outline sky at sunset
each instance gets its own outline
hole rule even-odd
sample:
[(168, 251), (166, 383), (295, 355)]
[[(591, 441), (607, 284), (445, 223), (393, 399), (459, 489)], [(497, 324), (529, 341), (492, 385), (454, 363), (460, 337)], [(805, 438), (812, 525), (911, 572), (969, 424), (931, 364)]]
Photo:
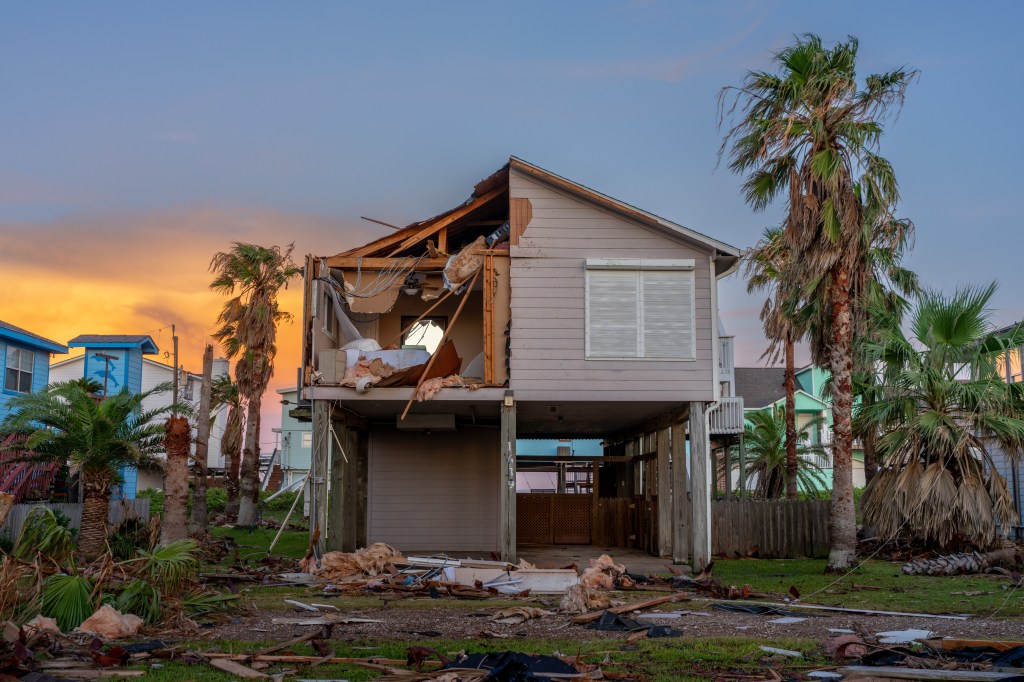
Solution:
[[(889, 123), (882, 151), (895, 165), (904, 196), (901, 213), (917, 224), (916, 246), (907, 263), (933, 288), (998, 279), (995, 320), (1008, 323), (1024, 317), (1024, 223), (1020, 206), (1022, 140), (1019, 123), (1024, 75), (1023, 2), (667, 2), (628, 0), (621, 2), (182, 2), (8, 3), (0, 21), (0, 318), (63, 343), (81, 333), (151, 333), (162, 351), (171, 349), (168, 323), (177, 324), (184, 364), (195, 372), (222, 299), (207, 290), (209, 257), (235, 240), (295, 245), (296, 254), (333, 254), (389, 232), (359, 215), (403, 225), (453, 207), (511, 154), (742, 248), (754, 243), (764, 226), (779, 221), (782, 206), (755, 215), (743, 203), (737, 178), (718, 166), (717, 93), (752, 69), (768, 68), (770, 55), (798, 33), (817, 32), (830, 42), (852, 34), (861, 40), (860, 66), (864, 73), (908, 65), (922, 70), (899, 119)], [(722, 284), (719, 303), (728, 331), (737, 335), (738, 365), (755, 365), (763, 347), (754, 300), (736, 277)], [(299, 349), (299, 325), (282, 326), (274, 389), (294, 383)], [(267, 399), (262, 440), (272, 446), (280, 405)], [(281, 296), (285, 310), (300, 312), (299, 282)]]

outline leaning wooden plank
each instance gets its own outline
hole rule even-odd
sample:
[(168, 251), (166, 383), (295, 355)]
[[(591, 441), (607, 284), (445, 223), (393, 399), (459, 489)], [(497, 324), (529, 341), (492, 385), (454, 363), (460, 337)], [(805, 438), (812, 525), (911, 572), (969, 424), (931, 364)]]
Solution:
[[(804, 604), (797, 602), (789, 602), (783, 603), (760, 601), (734, 600), (730, 603), (760, 605), (779, 607), (861, 614), (868, 615), (878, 615), (912, 617), (957, 620), (966, 620), (972, 618), (971, 614), (934, 614), (907, 612), (901, 612), (835, 607), (812, 604)], [(714, 599), (702, 599), (699, 601), (722, 601)]]
[(957, 670), (930, 670), (888, 667), (856, 666), (847, 666), (837, 670), (841, 674), (852, 676), (845, 679), (853, 680), (866, 678), (871, 679), (937, 680), (956, 680), (971, 681), (1000, 680), (1009, 677), (1013, 673), (1001, 672)]
[(247, 679), (269, 679), (269, 675), (253, 669), (233, 660), (225, 658), (216, 658), (208, 661), (209, 665), (222, 671)]
[(272, 624), (281, 625), (300, 625), (317, 626), (341, 624), (379, 623), (383, 621), (370, 619), (332, 615), (328, 615), (321, 617), (297, 618), (272, 618)]
[[(669, 595), (615, 607), (606, 610), (617, 615), (670, 602), (688, 601), (687, 597), (680, 595)], [(580, 615), (573, 618), (574, 623), (585, 623), (600, 619), (605, 610), (601, 610)]]
[(417, 271), (442, 271), (448, 262), (448, 258), (423, 258), (416, 261), (412, 261), (405, 258), (364, 258), (340, 256), (332, 256), (324, 259), (330, 268), (339, 269), (387, 270), (407, 262), (407, 267)]

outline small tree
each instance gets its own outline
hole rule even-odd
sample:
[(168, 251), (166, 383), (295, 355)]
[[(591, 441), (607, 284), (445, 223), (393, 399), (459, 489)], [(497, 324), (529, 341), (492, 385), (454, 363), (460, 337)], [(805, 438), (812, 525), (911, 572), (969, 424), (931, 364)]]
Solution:
[(196, 417), (196, 437), (195, 460), (196, 479), (189, 530), (194, 534), (208, 535), (209, 518), (206, 501), (206, 495), (208, 484), (207, 466), (210, 432), (212, 423), (211, 408), (212, 397), (213, 345), (207, 344), (204, 351), (203, 362), (203, 377), (201, 386), (199, 411)]
[[(786, 433), (785, 417), (774, 410), (754, 412), (747, 416), (744, 438), (747, 459), (745, 473), (747, 480), (754, 482), (754, 495), (766, 498), (778, 498), (785, 495), (787, 474)], [(812, 456), (827, 457), (827, 450), (819, 443), (811, 443), (810, 432), (820, 428), (825, 422), (820, 416), (807, 424), (797, 435), (797, 463), (796, 478), (799, 487), (808, 492), (826, 487), (826, 481), (820, 466), (812, 460)]]
[(27, 439), (15, 448), (26, 450), (25, 461), (65, 463), (79, 472), (83, 489), (83, 505), (79, 549), (87, 557), (96, 556), (104, 549), (107, 536), (108, 508), (111, 488), (119, 481), (121, 468), (157, 469), (160, 463), (153, 455), (161, 450), (165, 431), (161, 418), (172, 410), (173, 405), (146, 411), (142, 404), (149, 396), (170, 390), (168, 383), (142, 393), (132, 393), (127, 387), (103, 399), (97, 398), (80, 381), (49, 385), (44, 391), (17, 396), (7, 403), (11, 412), (0, 425), (1, 435), (24, 434)]
[(905, 332), (902, 315), (889, 315), (876, 340), (869, 344), (870, 357), (885, 369), (871, 400), (864, 404), (857, 419), (881, 433), (876, 445), (885, 465), (866, 487), (863, 503), (864, 521), (883, 537), (915, 538), (943, 548), (961, 542), (988, 548), (996, 538), (996, 519), (1006, 528), (1017, 524), (1017, 514), (1005, 479), (996, 470), (989, 450), (993, 443), (1015, 460), (1024, 452), (1024, 384), (1006, 384), (998, 370), (998, 359), (1010, 349), (1024, 344), (1024, 329), (1018, 328), (1005, 335), (994, 335), (987, 308), (996, 286), (963, 288), (949, 296), (934, 292), (922, 292)]
[(227, 417), (224, 430), (220, 440), (220, 451), (225, 461), (225, 488), (228, 500), (225, 512), (229, 518), (237, 518), (239, 503), (239, 480), (243, 423), (243, 408), (237, 386), (226, 373), (213, 380), (212, 389), (212, 404), (214, 409), (226, 405)]
[(235, 376), (239, 391), (245, 400), (246, 414), (240, 481), (238, 523), (247, 526), (255, 521), (259, 489), (258, 448), (259, 415), (262, 397), (273, 374), (276, 351), (276, 329), (279, 322), (291, 319), (290, 314), (280, 309), (277, 297), (280, 290), (287, 287), (288, 281), (301, 272), (291, 259), (293, 245), (285, 249), (235, 242), (230, 251), (215, 254), (209, 269), (215, 274), (210, 288), (233, 297), (225, 303), (217, 321), (222, 325), (213, 336), (222, 343), (228, 358), (236, 358)]

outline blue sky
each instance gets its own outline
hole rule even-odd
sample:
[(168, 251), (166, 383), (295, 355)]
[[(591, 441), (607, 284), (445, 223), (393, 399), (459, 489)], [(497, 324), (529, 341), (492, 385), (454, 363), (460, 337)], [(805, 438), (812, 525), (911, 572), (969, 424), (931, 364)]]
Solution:
[[(901, 213), (917, 224), (917, 240), (908, 262), (933, 287), (1000, 280), (996, 317), (1005, 323), (1024, 317), (1020, 180), (1024, 4), (1016, 2), (622, 2), (330, 2), (21, 3), (4, 6), (0, 34), (0, 267), (7, 269), (1, 316), (62, 340), (81, 332), (145, 331), (177, 320), (193, 338), (184, 347), (195, 365), (212, 318), (193, 290), (204, 288), (209, 254), (233, 238), (296, 243), (297, 253), (341, 250), (387, 231), (358, 219), (364, 214), (403, 225), (464, 201), (472, 185), (514, 155), (740, 247), (751, 246), (764, 226), (780, 219), (782, 206), (755, 215), (742, 203), (738, 178), (718, 167), (717, 94), (722, 86), (739, 83), (747, 69), (767, 68), (770, 54), (797, 33), (816, 32), (829, 42), (851, 34), (860, 38), (863, 74), (905, 64), (922, 70), (899, 119), (890, 123), (881, 151), (895, 163), (904, 198)], [(735, 279), (723, 285), (720, 303), (729, 331), (739, 335), (740, 364), (755, 364), (761, 348), (756, 312), (759, 306)], [(56, 290), (74, 301), (58, 316), (47, 304)], [(282, 349), (281, 368), (298, 362)]]

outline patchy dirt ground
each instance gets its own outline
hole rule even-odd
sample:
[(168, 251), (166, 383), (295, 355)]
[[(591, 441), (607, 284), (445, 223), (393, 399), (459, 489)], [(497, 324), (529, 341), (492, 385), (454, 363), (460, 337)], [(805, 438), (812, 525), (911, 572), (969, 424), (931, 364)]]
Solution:
[[(795, 623), (771, 623), (778, 617), (735, 614), (712, 610), (707, 602), (682, 602), (655, 609), (625, 614), (645, 623), (670, 626), (683, 632), (685, 637), (712, 638), (729, 637), (826, 639), (835, 635), (829, 629), (861, 629), (870, 633), (909, 629), (931, 630), (936, 636), (981, 639), (1024, 639), (1024, 619), (989, 619), (975, 616), (966, 620), (838, 614), (816, 617), (808, 615), (805, 620)], [(334, 631), (335, 638), (351, 641), (390, 640), (425, 640), (435, 637), (450, 639), (492, 638), (496, 636), (590, 640), (626, 638), (626, 633), (591, 630), (573, 622), (570, 616), (558, 614), (511, 625), (494, 623), (489, 618), (499, 610), (490, 606), (479, 609), (448, 606), (440, 599), (428, 605), (394, 606), (346, 611), (345, 616), (373, 619), (381, 622), (336, 625)], [(241, 616), (234, 622), (203, 631), (202, 639), (270, 641), (283, 640), (310, 632), (310, 626), (273, 624), (275, 618), (314, 618), (318, 615), (297, 609), (293, 611), (252, 611)], [(700, 612), (669, 619), (647, 619), (639, 614), (681, 610)], [(519, 605), (540, 606), (535, 602), (510, 601), (507, 608)]]

